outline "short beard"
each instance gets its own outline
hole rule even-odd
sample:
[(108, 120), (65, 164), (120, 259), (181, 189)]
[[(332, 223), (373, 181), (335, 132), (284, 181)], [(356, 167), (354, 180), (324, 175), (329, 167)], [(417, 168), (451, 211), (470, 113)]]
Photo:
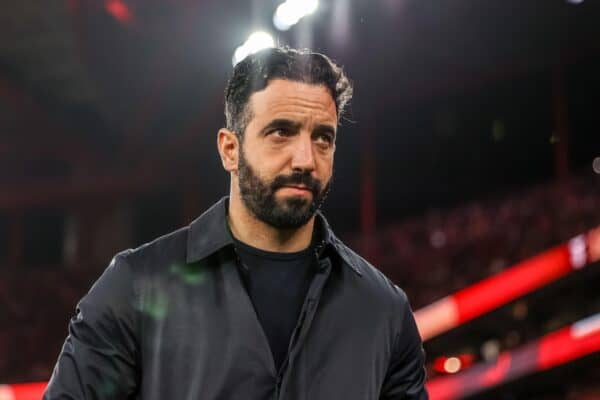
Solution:
[[(243, 154), (243, 149), (241, 149), (238, 165), (239, 187), (241, 198), (245, 206), (261, 221), (277, 229), (297, 229), (307, 224), (324, 202), (329, 192), (331, 180), (323, 187), (320, 181), (312, 177), (311, 172), (296, 172), (287, 176), (279, 175), (270, 182), (266, 182), (259, 177), (248, 163)], [(302, 197), (296, 196), (278, 200), (275, 195), (277, 190), (287, 185), (304, 185), (312, 194), (312, 199), (308, 200)]]

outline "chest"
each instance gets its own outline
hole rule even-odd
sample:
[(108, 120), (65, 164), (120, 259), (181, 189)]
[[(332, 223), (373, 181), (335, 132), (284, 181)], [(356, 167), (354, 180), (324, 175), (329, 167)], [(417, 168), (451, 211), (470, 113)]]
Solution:
[(391, 328), (384, 308), (372, 303), (358, 290), (335, 276), (317, 275), (312, 280), (296, 322), (286, 363), (279, 369), (275, 365), (267, 338), (242, 279), (235, 264), (228, 264), (217, 269), (207, 270), (202, 280), (163, 279), (150, 285), (144, 297), (145, 308), (155, 311), (143, 313), (143, 330), (141, 338), (143, 398), (264, 399), (282, 398), (289, 399), (343, 398), (339, 394), (347, 391), (347, 399), (375, 399), (384, 378), (391, 347)]

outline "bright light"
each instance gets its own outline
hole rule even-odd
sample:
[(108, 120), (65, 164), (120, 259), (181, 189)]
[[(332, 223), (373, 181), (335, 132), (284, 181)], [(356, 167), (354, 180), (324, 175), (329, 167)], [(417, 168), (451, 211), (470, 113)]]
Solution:
[(568, 3), (575, 4), (579, 4), (583, 3), (584, 0), (567, 0)]
[(594, 158), (592, 165), (593, 170), (596, 174), (600, 174), (600, 157), (595, 157), (597, 158)]
[(483, 357), (485, 361), (489, 361), (497, 358), (500, 352), (500, 345), (497, 339), (491, 339), (483, 343), (481, 347), (481, 352)]
[(258, 31), (251, 34), (248, 38), (245, 43), (240, 46), (235, 50), (232, 62), (234, 66), (239, 62), (249, 55), (257, 52), (262, 49), (275, 47), (275, 41), (271, 35), (263, 31)]
[(461, 368), (462, 364), (461, 360), (457, 357), (449, 357), (444, 363), (444, 368), (446, 372), (450, 373), (454, 373), (458, 372)]
[(305, 16), (314, 13), (318, 7), (318, 0), (288, 0), (279, 5), (274, 15), (273, 20), (274, 25), (280, 30), (287, 30)]

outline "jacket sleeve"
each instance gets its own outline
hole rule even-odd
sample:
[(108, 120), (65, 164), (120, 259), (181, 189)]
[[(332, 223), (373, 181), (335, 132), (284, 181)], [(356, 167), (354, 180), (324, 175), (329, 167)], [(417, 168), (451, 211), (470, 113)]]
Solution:
[(380, 400), (428, 400), (428, 395), (424, 386), (426, 377), (424, 364), (425, 360), (425, 354), (422, 346), (422, 342), (407, 298), (403, 291), (396, 286), (395, 289), (399, 292), (401, 301), (399, 313), (400, 313), (400, 323), (399, 330), (395, 338), (393, 351), (384, 383), (382, 387)]
[(102, 275), (78, 304), (76, 314), (69, 322), (69, 334), (64, 344), (42, 400), (69, 399), (127, 399), (133, 397), (137, 389), (138, 375), (138, 357), (134, 306), (133, 283), (131, 269), (122, 255), (117, 255)]

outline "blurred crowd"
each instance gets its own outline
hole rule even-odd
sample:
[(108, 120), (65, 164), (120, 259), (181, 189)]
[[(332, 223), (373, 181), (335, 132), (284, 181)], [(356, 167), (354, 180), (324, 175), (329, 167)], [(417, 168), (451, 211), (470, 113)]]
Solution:
[[(18, 270), (1, 270), (0, 275), (0, 357), (0, 383), (44, 380), (48, 379), (67, 332), (68, 319), (74, 314), (74, 307), (81, 296), (85, 293), (96, 276), (89, 271), (81, 270), (57, 270), (55, 266)], [(101, 272), (96, 269), (96, 275)]]
[[(371, 251), (373, 261), (393, 280), (405, 289), (415, 310), (442, 297), (479, 280), (600, 224), (600, 175), (574, 178), (567, 182), (542, 185), (505, 196), (486, 199), (445, 211), (432, 210), (421, 216), (380, 228), (376, 237), (368, 241), (377, 245)], [(31, 268), (1, 268), (0, 274), (0, 382), (15, 382), (48, 380), (67, 332), (68, 320), (74, 313), (76, 303), (99, 275), (112, 256), (107, 254), (105, 264), (83, 268), (73, 268), (52, 266)], [(357, 234), (345, 236), (346, 241), (360, 251), (364, 238)]]
[(600, 175), (572, 178), (567, 182), (541, 185), (507, 196), (486, 199), (449, 210), (432, 210), (423, 215), (399, 223), (381, 227), (375, 237), (367, 240), (359, 235), (351, 236), (347, 241), (360, 250), (361, 244), (368, 243), (374, 247), (369, 250), (373, 262), (395, 282), (406, 291), (415, 310), (456, 291), (539, 253), (551, 247), (565, 242), (575, 236), (600, 225)]

